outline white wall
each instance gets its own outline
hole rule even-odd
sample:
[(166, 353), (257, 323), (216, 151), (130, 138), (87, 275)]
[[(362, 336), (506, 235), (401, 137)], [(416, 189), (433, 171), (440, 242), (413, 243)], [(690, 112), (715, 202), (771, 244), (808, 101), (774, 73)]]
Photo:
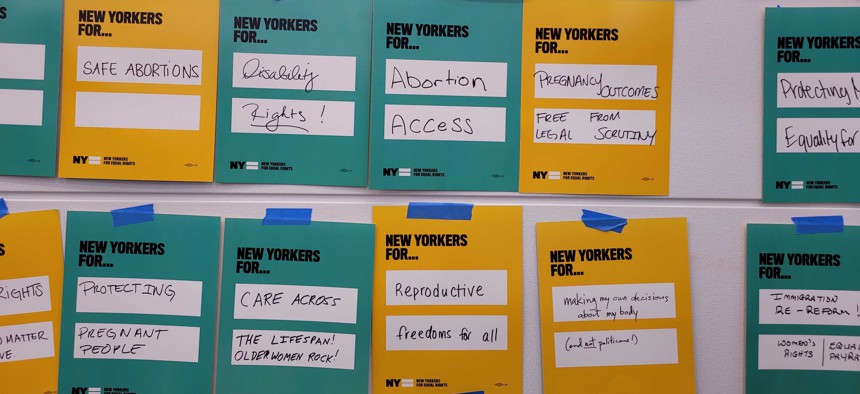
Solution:
[(629, 218), (668, 217), (688, 217), (697, 383), (700, 393), (727, 394), (743, 392), (743, 371), (745, 228), (746, 223), (790, 223), (791, 216), (844, 214), (847, 224), (860, 226), (860, 208), (857, 204), (795, 205), (761, 203), (762, 46), (764, 6), (859, 6), (857, 0), (794, 0), (772, 1), (748, 0), (676, 0), (672, 123), (671, 184), (669, 197), (654, 198), (520, 195), (513, 193), (387, 192), (327, 187), (200, 184), (93, 181), (0, 177), (0, 197), (5, 197), (13, 212), (46, 209), (101, 211), (153, 202), (158, 213), (248, 217), (261, 217), (267, 207), (314, 207), (314, 221), (371, 222), (371, 206), (405, 204), (411, 201), (451, 201), (495, 205), (524, 205), (524, 369), (525, 387), (540, 387), (541, 375), (535, 237), (535, 222), (579, 219), (582, 207)]

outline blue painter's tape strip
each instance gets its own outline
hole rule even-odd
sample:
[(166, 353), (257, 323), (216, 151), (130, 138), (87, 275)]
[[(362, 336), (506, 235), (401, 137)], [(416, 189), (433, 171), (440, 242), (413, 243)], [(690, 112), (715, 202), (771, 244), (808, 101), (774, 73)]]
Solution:
[(113, 219), (113, 223), (114, 227), (130, 225), (154, 221), (154, 204), (147, 204), (149, 205), (144, 205), (132, 207), (113, 210), (111, 212)]
[(796, 226), (796, 234), (802, 234), (836, 233), (840, 233), (844, 232), (844, 220), (842, 216), (819, 216), (815, 217), (791, 217)]
[(294, 225), (300, 225), (305, 226), (311, 224), (312, 213), (312, 209), (308, 208), (291, 209), (279, 208), (266, 208), (266, 214), (262, 222), (263, 225), (271, 226)]
[(468, 221), (472, 219), (473, 204), (447, 203), (426, 203), (414, 202), (409, 204), (407, 214), (407, 219), (429, 219), (452, 220), (463, 220)]
[(586, 227), (605, 232), (611, 231), (621, 233), (627, 224), (627, 219), (597, 212), (583, 209), (582, 220)]
[(7, 216), (9, 213), (9, 211), (5, 201), (3, 198), (0, 198), (0, 218)]

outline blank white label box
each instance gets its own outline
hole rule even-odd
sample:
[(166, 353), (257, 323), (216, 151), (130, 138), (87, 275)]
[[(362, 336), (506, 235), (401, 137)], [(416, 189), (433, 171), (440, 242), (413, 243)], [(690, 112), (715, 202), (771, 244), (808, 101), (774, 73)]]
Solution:
[(201, 97), (194, 95), (178, 95), (119, 93), (77, 92), (76, 99), (75, 126), (80, 127), (127, 129), (197, 131), (200, 127), (201, 107)]
[(0, 107), (0, 125), (42, 126), (43, 108), (43, 92), (39, 90), (30, 90), (0, 89)]
[(0, 79), (40, 80), (44, 80), (45, 62), (45, 46), (37, 44), (22, 44), (0, 43)]

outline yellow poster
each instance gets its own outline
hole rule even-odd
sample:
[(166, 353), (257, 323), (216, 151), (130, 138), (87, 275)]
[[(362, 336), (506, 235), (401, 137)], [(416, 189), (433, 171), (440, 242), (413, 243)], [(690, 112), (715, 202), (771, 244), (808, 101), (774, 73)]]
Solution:
[(601, 231), (587, 227), (581, 222), (537, 223), (537, 242), (543, 377), (544, 394), (568, 394), (575, 386), (577, 392), (594, 394), (625, 393), (682, 394), (695, 393), (695, 384), (686, 218), (630, 220), (621, 233)]
[(165, 0), (66, 0), (65, 5), (59, 176), (66, 178), (184, 181), (211, 182), (213, 175), (218, 37), (218, 2), (206, 0), (169, 1)]
[(62, 273), (63, 256), (59, 212), (54, 210), (25, 213), (16, 213), (0, 218), (0, 377), (0, 392), (30, 394), (53, 393), (57, 391), (60, 318), (61, 313)]
[(422, 393), (501, 393), (522, 394), (522, 207), (469, 207), (468, 214), (448, 216), (457, 220), (429, 219), (449, 207), (422, 209), (410, 203), (410, 207), (375, 207), (373, 213), (376, 230), (372, 341), (372, 388), (374, 393), (412, 393), (417, 389)]
[(669, 188), (670, 119), (674, 1), (613, 0), (524, 0), (520, 191), (526, 193), (604, 194), (627, 195), (668, 195)]

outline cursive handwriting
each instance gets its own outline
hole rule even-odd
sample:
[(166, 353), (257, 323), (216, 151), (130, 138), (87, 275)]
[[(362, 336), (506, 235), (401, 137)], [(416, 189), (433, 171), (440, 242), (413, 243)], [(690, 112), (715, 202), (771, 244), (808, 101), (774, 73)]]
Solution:
[(851, 147), (855, 146), (857, 136), (860, 130), (849, 131), (843, 128), (838, 132), (832, 132), (827, 129), (820, 129), (816, 132), (811, 132), (807, 134), (795, 134), (790, 131), (795, 126), (789, 126), (784, 129), (786, 147), (792, 147), (796, 145), (803, 148), (804, 152), (809, 152), (809, 148), (832, 147), (837, 152), (841, 152), (842, 147)]
[(465, 88), (482, 89), (485, 93), (488, 89), (484, 80), (481, 76), (476, 77), (457, 75), (453, 75), (450, 69), (447, 70), (447, 75), (442, 78), (434, 76), (430, 77), (421, 76), (417, 78), (414, 73), (412, 75), (407, 69), (403, 74), (397, 67), (393, 67), (392, 74), (391, 88), (398, 87), (416, 89), (430, 89), (442, 86), (467, 87)]
[(319, 75), (307, 69), (303, 70), (300, 65), (296, 65), (291, 68), (286, 65), (281, 65), (276, 69), (266, 68), (258, 58), (252, 58), (245, 63), (242, 72), (242, 79), (248, 79), (257, 78), (261, 79), (279, 81), (306, 81), (304, 91), (310, 93), (314, 88), (314, 81)]
[(302, 110), (289, 109), (285, 106), (276, 111), (265, 110), (265, 116), (260, 111), (260, 106), (255, 103), (248, 103), (241, 108), (251, 108), (251, 127), (264, 128), (271, 132), (275, 132), (281, 127), (298, 129), (309, 133), (309, 130), (300, 126), (280, 123), (284, 120), (292, 119), (302, 123), (307, 120)]
[(850, 106), (853, 102), (852, 95), (857, 99), (860, 92), (852, 76), (850, 86), (836, 86), (826, 85), (823, 81), (819, 79), (816, 84), (808, 84), (801, 80), (796, 84), (784, 78), (780, 79), (780, 85), (783, 97), (787, 99), (809, 99), (814, 100), (819, 99), (828, 100), (832, 98), (845, 100), (845, 104)]

